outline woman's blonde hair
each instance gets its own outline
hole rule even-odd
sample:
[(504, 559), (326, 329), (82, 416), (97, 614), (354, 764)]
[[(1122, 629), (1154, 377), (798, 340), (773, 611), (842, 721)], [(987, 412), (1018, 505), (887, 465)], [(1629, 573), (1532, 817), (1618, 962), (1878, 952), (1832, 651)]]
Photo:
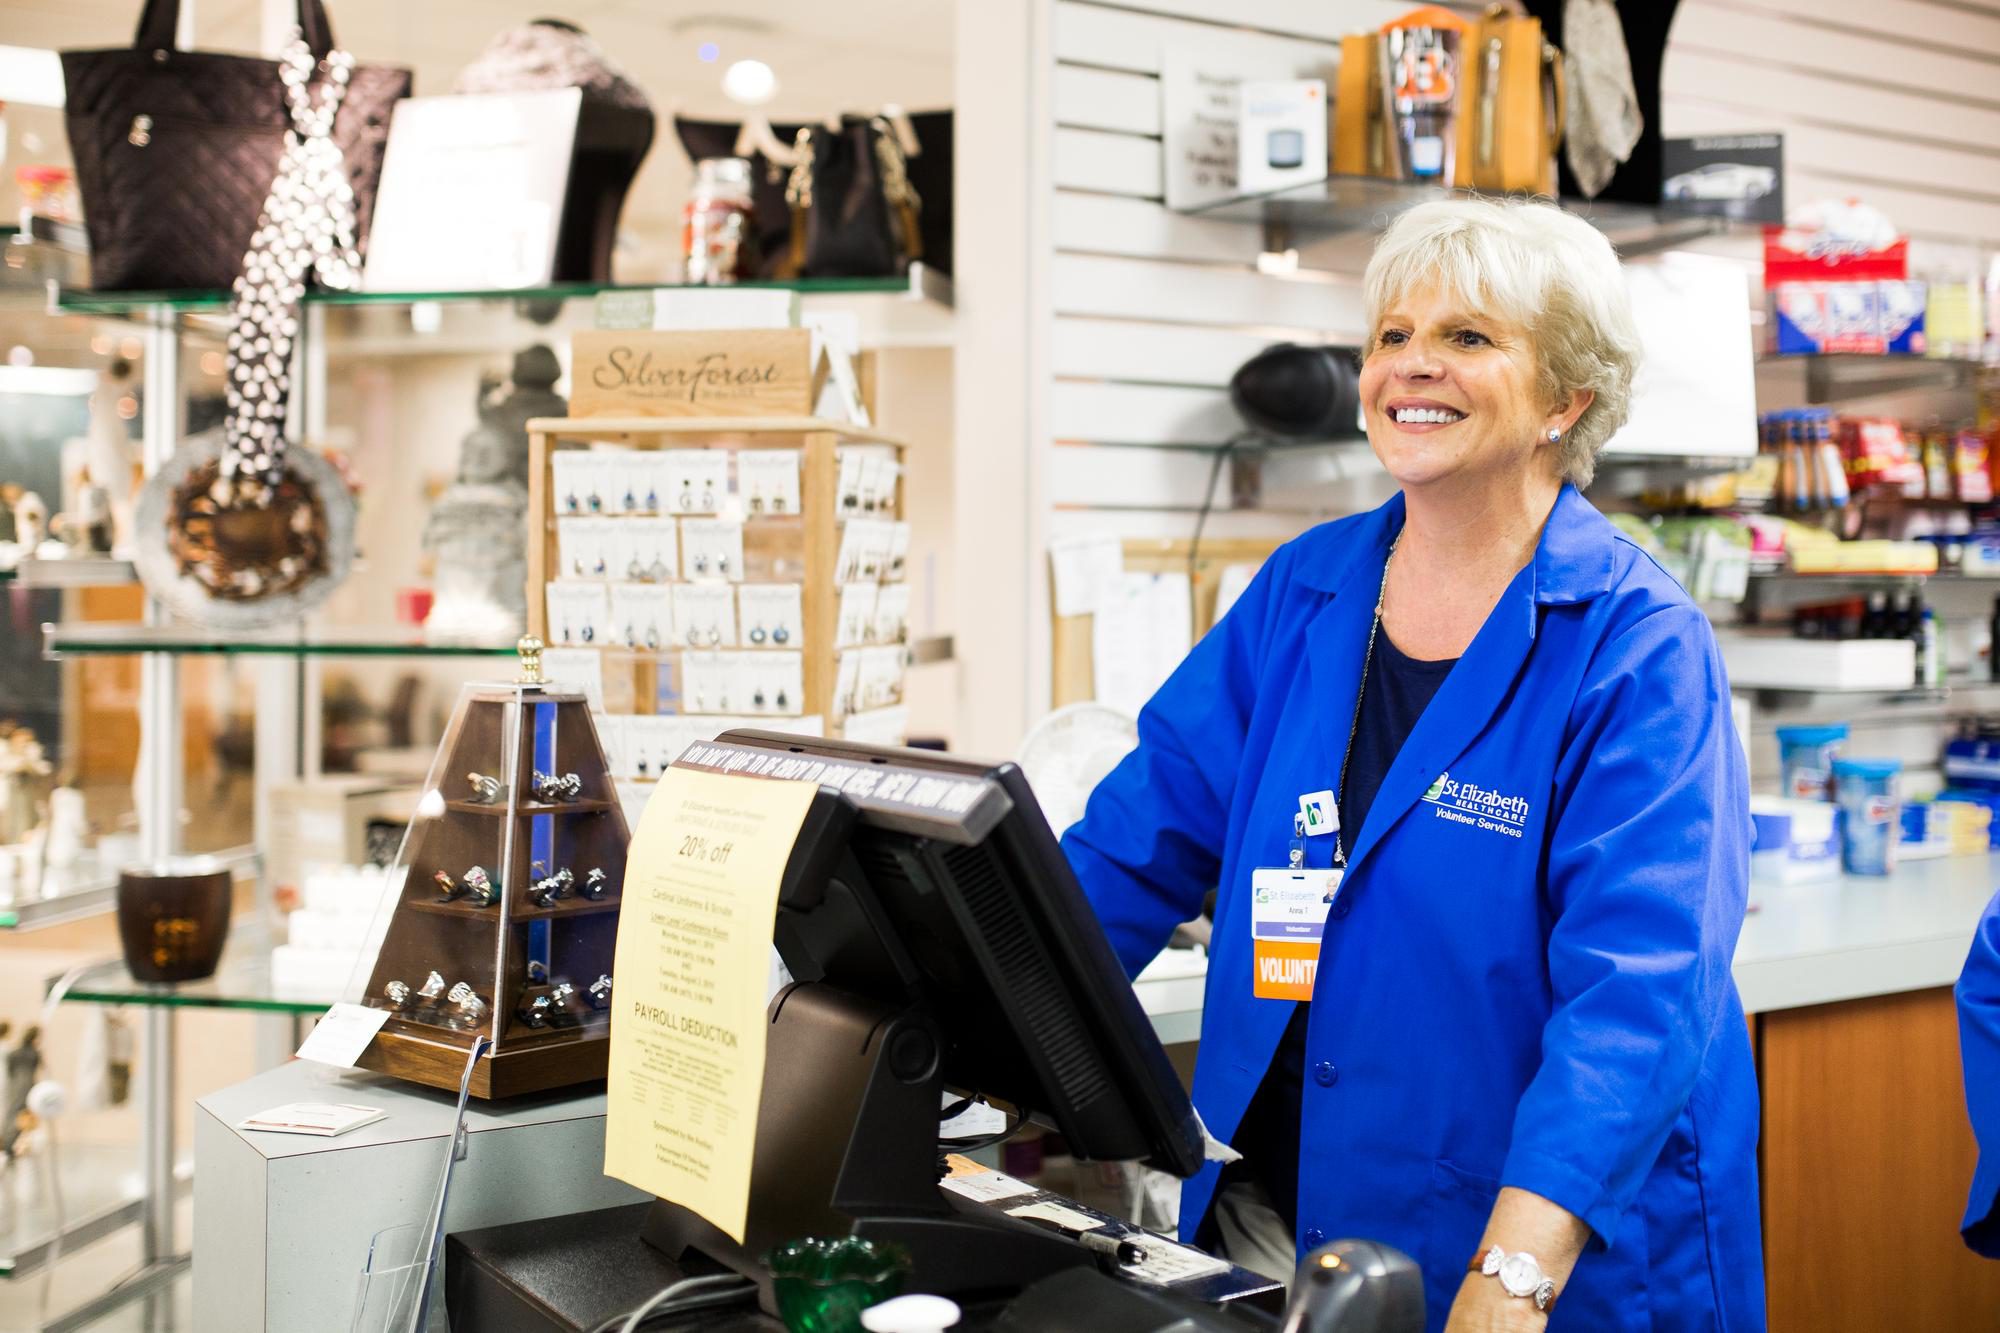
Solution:
[(1385, 309), (1404, 292), (1434, 289), (1529, 331), (1539, 367), (1539, 390), (1551, 406), (1584, 389), (1595, 396), (1560, 444), (1560, 474), (1581, 489), (1591, 481), (1599, 452), (1628, 416), (1641, 347), (1618, 257), (1604, 235), (1589, 223), (1549, 203), (1461, 198), (1421, 204), (1398, 217), (1379, 240), (1364, 276), (1364, 303), (1371, 340)]

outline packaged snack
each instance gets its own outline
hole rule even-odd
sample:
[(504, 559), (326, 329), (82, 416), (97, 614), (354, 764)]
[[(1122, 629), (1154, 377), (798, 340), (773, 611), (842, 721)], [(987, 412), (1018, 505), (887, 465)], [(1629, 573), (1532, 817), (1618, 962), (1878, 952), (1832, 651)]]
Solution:
[(1967, 503), (1985, 503), (1993, 499), (1989, 469), (1988, 443), (1985, 436), (1970, 426), (1964, 426), (1950, 434), (1950, 461), (1957, 498)]
[(1922, 355), (1926, 348), (1926, 283), (1919, 281), (1883, 281), (1878, 284), (1879, 351), (1890, 354)]

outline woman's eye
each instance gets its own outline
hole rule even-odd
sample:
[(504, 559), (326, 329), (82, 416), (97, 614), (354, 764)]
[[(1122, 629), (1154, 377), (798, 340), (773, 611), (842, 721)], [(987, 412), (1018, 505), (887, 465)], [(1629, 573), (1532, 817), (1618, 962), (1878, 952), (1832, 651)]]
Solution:
[(1399, 346), (1407, 340), (1407, 334), (1399, 330), (1384, 330), (1378, 337), (1377, 341), (1379, 346)]
[(1453, 337), (1464, 346), (1482, 346), (1487, 345), (1491, 342), (1485, 335), (1474, 330), (1467, 329), (1460, 331)]

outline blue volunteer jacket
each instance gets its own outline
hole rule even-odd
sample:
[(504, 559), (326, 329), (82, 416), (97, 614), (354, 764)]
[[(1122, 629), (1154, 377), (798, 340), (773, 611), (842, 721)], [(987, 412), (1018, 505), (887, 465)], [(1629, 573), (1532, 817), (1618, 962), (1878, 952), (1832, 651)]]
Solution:
[(1955, 988), (1967, 1106), (1980, 1152), (1962, 1225), (1965, 1244), (1988, 1258), (2000, 1258), (2000, 894), (1994, 895), (1979, 922), (1967, 960)]
[[(1671, 578), (1567, 485), (1551, 511), (1532, 562), (1517, 575), (1406, 741), (1349, 851), (1350, 868), (1326, 924), (1307, 1038), (1298, 1227), (1299, 1250), (1352, 1235), (1393, 1244), (1423, 1266), (1431, 1330), (1441, 1328), (1503, 1184), (1534, 1191), (1581, 1217), (1595, 1233), (1550, 1322), (1555, 1331), (1763, 1329), (1765, 1317), (1755, 1153), (1759, 1109), (1746, 1026), (1730, 967), (1746, 904), (1749, 833), (1746, 762), (1732, 727), (1725, 674), (1709, 624)], [(1381, 572), (1405, 511), (1400, 494), (1379, 510), (1319, 526), (1281, 549), (1142, 711), (1139, 746), (1098, 788), (1063, 846), (1126, 969), (1135, 974), (1219, 885), (1194, 1100), (1211, 1132), (1227, 1142), (1264, 1076), (1292, 1006), (1252, 996), (1249, 884), (1253, 868), (1285, 865), (1300, 795), (1336, 787)], [(1218, 1171), (1213, 1164), (1184, 1187), (1182, 1229), (1190, 1237), (1207, 1212)], [(1330, 865), (1334, 838), (1307, 838), (1307, 865)]]

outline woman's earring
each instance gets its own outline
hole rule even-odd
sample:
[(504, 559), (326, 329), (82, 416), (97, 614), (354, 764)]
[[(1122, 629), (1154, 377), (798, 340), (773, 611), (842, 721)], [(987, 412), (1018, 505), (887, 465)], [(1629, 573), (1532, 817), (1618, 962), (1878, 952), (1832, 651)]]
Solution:
[(1560, 430), (1552, 428), (1548, 432), (1547, 438), (1550, 443), (1558, 443), (1561, 438), (1561, 434)]

